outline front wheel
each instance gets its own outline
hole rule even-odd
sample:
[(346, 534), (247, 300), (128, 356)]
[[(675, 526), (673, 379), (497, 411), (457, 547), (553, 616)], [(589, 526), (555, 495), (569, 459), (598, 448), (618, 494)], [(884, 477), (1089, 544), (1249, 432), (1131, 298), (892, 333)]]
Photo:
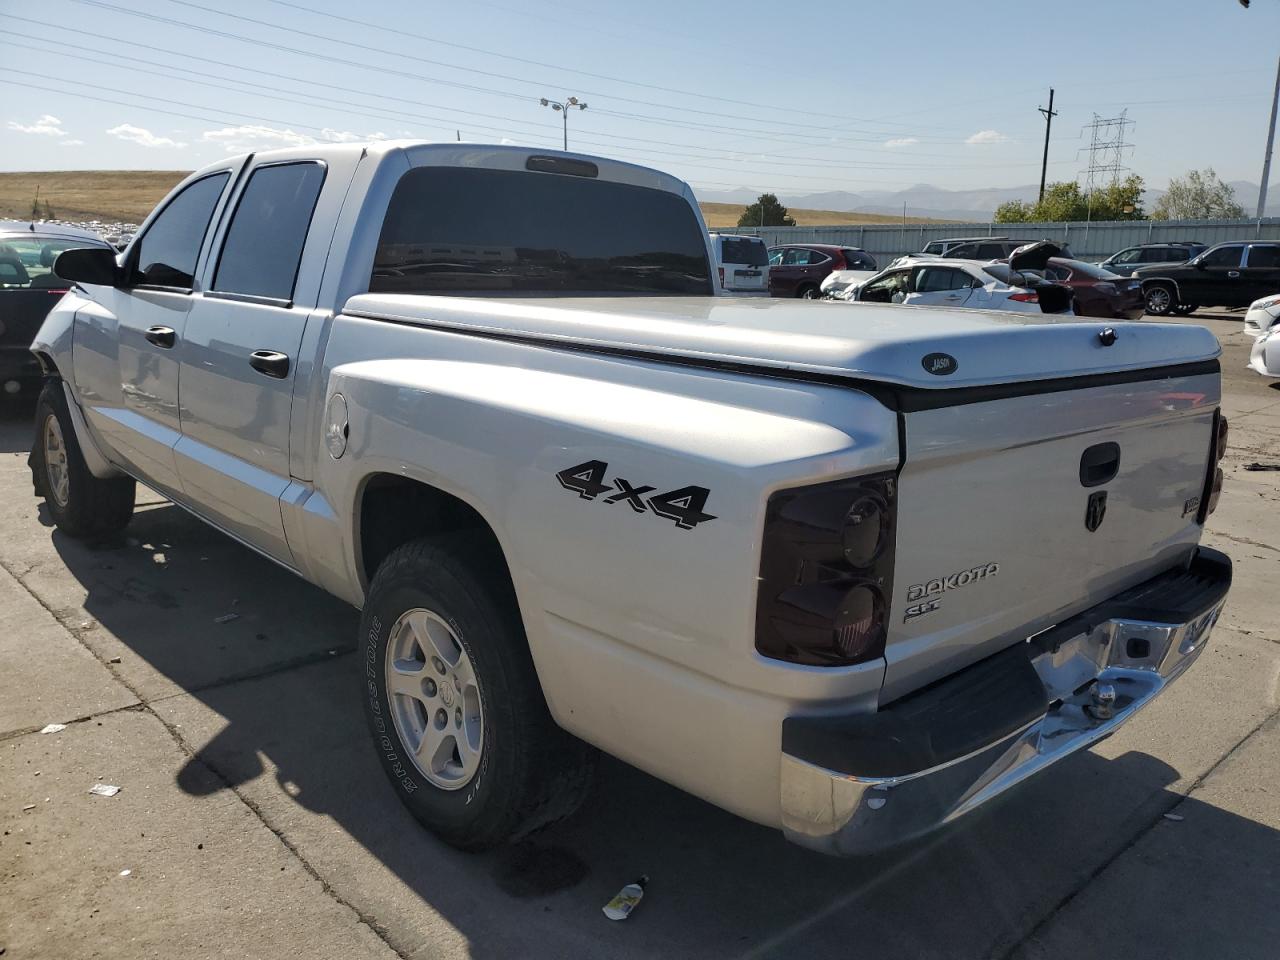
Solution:
[(1191, 316), (1198, 309), (1198, 305), (1194, 304), (1180, 304), (1174, 308), (1173, 313), (1178, 316)]
[(556, 726), (544, 701), (503, 560), (490, 539), (476, 533), (413, 541), (395, 550), (380, 566), (371, 584), (362, 619), (361, 687), (366, 713), (381, 764), (402, 802), (421, 823), (451, 845), (468, 850), (487, 849), (518, 838), (573, 813), (587, 793), (594, 765), (594, 750)]
[(1177, 300), (1173, 289), (1165, 284), (1154, 284), (1145, 290), (1146, 308), (1146, 313), (1153, 316), (1168, 316), (1177, 305)]
[(45, 384), (36, 406), (36, 436), (29, 461), (36, 493), (43, 496), (47, 508), (57, 527), (67, 535), (78, 538), (107, 537), (122, 530), (131, 519), (135, 504), (136, 485), (134, 479), (125, 476), (105, 479), (95, 477), (86, 464), (73, 426), (62, 384), (52, 379)]

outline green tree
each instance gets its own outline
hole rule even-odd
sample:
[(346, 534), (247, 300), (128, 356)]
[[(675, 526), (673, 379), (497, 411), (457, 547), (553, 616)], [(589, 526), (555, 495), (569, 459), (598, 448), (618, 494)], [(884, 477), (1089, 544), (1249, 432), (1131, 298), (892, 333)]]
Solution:
[(1180, 219), (1240, 218), (1244, 216), (1243, 208), (1236, 202), (1233, 188), (1221, 181), (1212, 167), (1202, 171), (1190, 170), (1185, 178), (1176, 178), (1171, 181), (1168, 190), (1158, 201), (1152, 213), (1152, 218), (1157, 220)]
[(738, 221), (738, 227), (780, 226), (795, 226), (795, 220), (789, 216), (787, 210), (773, 193), (766, 193), (759, 196), (756, 202), (747, 206)]
[(1097, 190), (1090, 196), (1074, 181), (1052, 183), (1046, 188), (1044, 196), (1035, 203), (1013, 200), (1000, 205), (993, 216), (999, 223), (1100, 220), (1137, 220), (1145, 217), (1140, 200), (1144, 189), (1143, 179), (1135, 174)]
[(1032, 215), (1035, 205), (1021, 200), (1010, 200), (999, 205), (996, 209), (994, 215), (994, 221), (998, 223), (1015, 223), (1028, 222), (1032, 220)]

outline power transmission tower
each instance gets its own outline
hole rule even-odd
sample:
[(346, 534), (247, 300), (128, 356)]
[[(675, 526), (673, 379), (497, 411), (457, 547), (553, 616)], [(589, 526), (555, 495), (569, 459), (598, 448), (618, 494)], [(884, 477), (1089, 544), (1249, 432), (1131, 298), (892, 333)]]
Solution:
[(1042, 162), (1042, 173), (1039, 192), (1039, 201), (1043, 200), (1046, 183), (1047, 165), (1052, 118), (1058, 114), (1053, 108), (1054, 96), (1054, 89), (1050, 87), (1049, 108), (1039, 107), (1038, 111), (1044, 115), (1046, 123), (1046, 128), (1044, 150)]
[(1083, 173), (1085, 192), (1090, 201), (1095, 190), (1118, 182), (1122, 174), (1130, 169), (1123, 164), (1125, 151), (1133, 147), (1132, 143), (1126, 140), (1129, 130), (1136, 124), (1127, 118), (1127, 110), (1116, 117), (1102, 118), (1095, 113), (1093, 121), (1086, 126), (1092, 132), (1088, 149), (1088, 166)]

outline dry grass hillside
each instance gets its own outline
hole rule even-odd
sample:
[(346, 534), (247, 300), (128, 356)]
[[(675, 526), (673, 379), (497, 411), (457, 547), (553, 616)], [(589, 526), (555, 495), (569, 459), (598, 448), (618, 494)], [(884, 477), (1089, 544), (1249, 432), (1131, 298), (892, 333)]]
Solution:
[[(900, 216), (866, 213), (788, 208), (788, 212), (795, 220), (797, 226), (817, 226), (863, 224), (901, 224), (904, 219)], [(744, 205), (723, 203), (699, 202), (707, 227), (714, 228), (736, 227), (739, 219), (745, 209)], [(948, 222), (931, 219), (908, 217), (907, 224)]]
[[(0, 173), (0, 219), (27, 218), (38, 187), (41, 207), (47, 202), (57, 218), (66, 220), (141, 221), (172, 186), (187, 174), (183, 171), (61, 171)], [(794, 208), (789, 211), (800, 226), (893, 223), (901, 223), (903, 218), (897, 216)], [(720, 203), (700, 203), (707, 226), (714, 228), (735, 227), (744, 209), (743, 205)], [(907, 223), (931, 223), (940, 221), (909, 217)]]
[(41, 210), (47, 202), (56, 218), (66, 220), (141, 221), (172, 186), (186, 176), (185, 171), (60, 171), (0, 173), (0, 219), (29, 217), (38, 186)]

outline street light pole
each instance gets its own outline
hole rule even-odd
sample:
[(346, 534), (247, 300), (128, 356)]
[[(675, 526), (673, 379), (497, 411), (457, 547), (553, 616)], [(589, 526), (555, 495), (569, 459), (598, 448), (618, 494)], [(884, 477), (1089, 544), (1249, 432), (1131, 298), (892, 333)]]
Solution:
[(1265, 210), (1277, 119), (1277, 109), (1280, 104), (1280, 58), (1278, 58), (1276, 83), (1274, 92), (1268, 133), (1265, 147), (1264, 160), (1257, 212), (1257, 219), (1263, 219)]
[(549, 107), (561, 113), (563, 122), (563, 137), (564, 151), (568, 151), (567, 138), (567, 114), (572, 107), (583, 111), (587, 108), (587, 104), (578, 100), (576, 96), (570, 96), (562, 102), (541, 98), (540, 104), (545, 107)]

